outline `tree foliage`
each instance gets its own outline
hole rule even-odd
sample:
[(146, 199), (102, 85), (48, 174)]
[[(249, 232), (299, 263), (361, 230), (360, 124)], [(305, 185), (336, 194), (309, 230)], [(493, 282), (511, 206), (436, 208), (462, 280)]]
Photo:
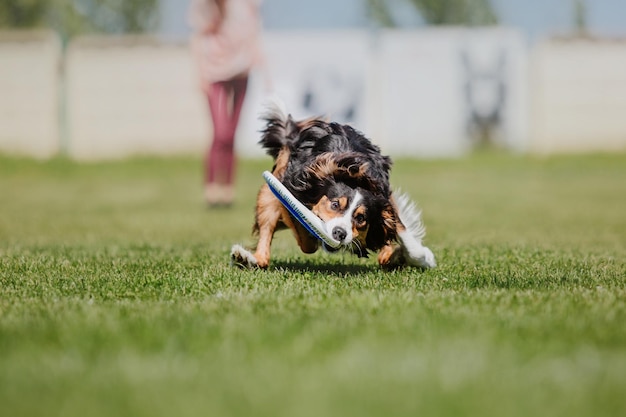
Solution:
[[(416, 8), (427, 24), (436, 25), (488, 25), (497, 23), (497, 16), (494, 9), (489, 0), (402, 0), (408, 2)], [(392, 13), (390, 11), (392, 0), (367, 0), (373, 18), (384, 26), (395, 26)]]
[(48, 2), (44, 0), (12, 0), (0, 2), (0, 27), (8, 28), (24, 28), (41, 26), (43, 24), (46, 12), (48, 8)]
[(0, 27), (11, 28), (34, 28), (47, 27), (57, 30), (65, 39), (81, 33), (135, 33), (153, 30), (158, 22), (158, 8), (159, 0), (11, 0), (0, 2)]
[(587, 34), (587, 6), (585, 0), (575, 0), (574, 5), (574, 24), (576, 31), (579, 35)]

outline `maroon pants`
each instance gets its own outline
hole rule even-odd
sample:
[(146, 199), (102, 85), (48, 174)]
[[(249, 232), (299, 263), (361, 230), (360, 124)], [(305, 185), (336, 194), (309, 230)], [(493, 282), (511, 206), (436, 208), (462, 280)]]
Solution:
[(242, 77), (230, 80), (217, 82), (210, 85), (207, 95), (213, 124), (213, 140), (205, 158), (205, 184), (216, 183), (228, 185), (232, 185), (234, 178), (235, 155), (234, 150), (234, 138), (247, 87), (248, 77)]

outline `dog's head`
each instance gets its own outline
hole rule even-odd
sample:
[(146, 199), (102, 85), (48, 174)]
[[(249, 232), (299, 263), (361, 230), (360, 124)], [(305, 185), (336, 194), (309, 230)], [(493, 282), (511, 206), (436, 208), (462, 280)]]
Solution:
[(392, 159), (381, 154), (380, 149), (361, 133), (349, 126), (317, 118), (295, 121), (286, 112), (280, 103), (275, 103), (264, 117), (268, 124), (259, 143), (275, 161), (273, 172), (278, 174), (282, 182), (297, 199), (304, 204), (326, 223), (328, 231), (346, 248), (352, 249), (358, 256), (367, 256), (368, 250), (376, 251), (396, 238), (396, 222), (398, 217), (392, 204), (389, 177)]
[(316, 204), (312, 206), (312, 211), (326, 223), (327, 230), (332, 234), (333, 238), (341, 242), (342, 246), (347, 247), (360, 256), (367, 256), (367, 250), (376, 250), (380, 248), (395, 236), (395, 217), (393, 209), (388, 200), (368, 190), (358, 187), (354, 188), (343, 182), (329, 180), (320, 192), (321, 196)]
[[(381, 155), (379, 149), (358, 132), (348, 126), (324, 122), (316, 120), (300, 132), (299, 147), (292, 149), (293, 155), (285, 180), (298, 198), (326, 223), (328, 231), (345, 247), (350, 249), (359, 256), (367, 256), (368, 250), (376, 251), (395, 238), (397, 216), (390, 200), (391, 193), (388, 180), (391, 161), (388, 157)], [(306, 157), (302, 158), (302, 153), (307, 153)]]

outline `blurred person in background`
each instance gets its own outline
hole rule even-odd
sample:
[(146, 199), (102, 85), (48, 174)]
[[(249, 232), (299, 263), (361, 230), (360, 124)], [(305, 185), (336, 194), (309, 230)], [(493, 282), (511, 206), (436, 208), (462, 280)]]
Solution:
[(235, 164), (234, 139), (247, 87), (249, 74), (253, 67), (262, 63), (260, 0), (192, 0), (189, 7), (189, 23), (193, 31), (191, 42), (192, 53), (197, 64), (201, 87), (207, 98), (213, 125), (213, 139), (204, 160), (204, 196), (209, 207), (230, 206), (234, 198), (234, 178)]

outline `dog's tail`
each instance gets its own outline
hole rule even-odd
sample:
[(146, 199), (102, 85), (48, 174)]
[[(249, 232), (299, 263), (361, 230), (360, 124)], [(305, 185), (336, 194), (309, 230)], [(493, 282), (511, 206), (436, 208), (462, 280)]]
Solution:
[(299, 126), (287, 112), (285, 104), (278, 98), (274, 97), (267, 102), (266, 111), (262, 114), (261, 119), (266, 121), (267, 125), (262, 132), (262, 136), (259, 143), (266, 151), (266, 153), (276, 159), (282, 148), (289, 145), (290, 142), (296, 138), (300, 130)]
[(411, 200), (409, 196), (400, 190), (396, 190), (394, 193), (400, 220), (412, 236), (420, 242), (423, 240), (426, 234), (426, 230), (421, 217), (421, 211), (415, 203)]

